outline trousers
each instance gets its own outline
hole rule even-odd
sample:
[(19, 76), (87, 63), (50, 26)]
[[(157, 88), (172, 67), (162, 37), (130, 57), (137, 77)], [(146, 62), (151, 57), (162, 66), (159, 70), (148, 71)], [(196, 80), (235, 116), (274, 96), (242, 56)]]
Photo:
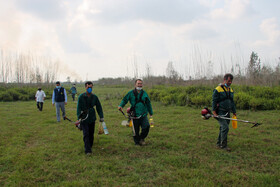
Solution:
[[(217, 141), (217, 145), (221, 147), (227, 147), (227, 137), (229, 130), (229, 126), (230, 120), (220, 119), (218, 119), (218, 122), (220, 126), (219, 131), (219, 135)], [(230, 117), (229, 113), (227, 113), (229, 114), (224, 117)]]
[(92, 148), (94, 139), (95, 123), (95, 122), (90, 123), (84, 122), (82, 122), (82, 123), (83, 137), (85, 152), (86, 153), (92, 153)]
[(41, 112), (43, 108), (43, 102), (37, 102), (37, 107)]
[[(142, 117), (138, 119), (133, 119), (133, 123), (135, 132), (135, 135), (133, 137), (135, 144), (139, 144), (139, 143), (141, 139), (143, 140), (148, 136), (149, 132), (150, 126), (147, 116), (143, 117)], [(141, 134), (140, 131), (140, 126), (141, 128)]]
[(60, 122), (60, 109), (62, 111), (62, 115), (64, 118), (66, 114), (65, 113), (65, 103), (63, 102), (56, 102), (55, 105), (56, 109), (56, 113), (57, 121)]

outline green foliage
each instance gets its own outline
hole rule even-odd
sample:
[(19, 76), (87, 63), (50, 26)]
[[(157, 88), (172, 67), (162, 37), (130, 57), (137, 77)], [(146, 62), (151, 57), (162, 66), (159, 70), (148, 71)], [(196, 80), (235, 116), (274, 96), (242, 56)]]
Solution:
[(18, 101), (19, 99), (20, 93), (15, 89), (10, 89), (6, 91), (8, 92), (9, 95), (10, 93), (11, 97), (12, 95), (13, 101)]
[(240, 93), (236, 93), (234, 99), (236, 106), (236, 108), (241, 109), (249, 109), (250, 107), (250, 101), (252, 97), (252, 96), (245, 92), (238, 92)]
[(0, 100), (3, 101), (13, 101), (13, 97), (6, 91), (2, 91), (0, 94)]
[[(25, 85), (19, 84), (6, 84), (4, 85), (0, 85), (0, 101), (24, 101), (33, 100), (35, 99), (35, 95), (37, 91), (38, 87), (38, 85), (34, 84)], [(44, 91), (47, 97), (45, 98), (47, 99), (51, 98), (52, 92), (54, 86), (46, 85), (41, 87)]]
[(280, 97), (278, 97), (278, 98), (274, 100), (274, 105), (275, 109), (280, 110)]
[[(161, 101), (164, 105), (175, 104), (179, 106), (193, 106), (198, 107), (207, 106), (211, 106), (212, 99), (213, 87), (207, 86), (202, 86), (172, 87), (156, 86), (148, 91), (150, 98), (154, 101)], [(241, 109), (264, 110), (268, 110), (279, 109), (280, 107), (279, 100), (280, 102), (280, 86), (276, 87), (249, 86), (245, 86), (233, 85), (235, 93), (234, 99), (237, 109)]]
[(211, 106), (211, 95), (206, 96), (202, 95), (196, 95), (198, 96), (193, 96), (191, 99), (191, 103), (196, 106), (202, 107), (203, 106)]
[[(158, 101), (166, 105), (174, 104), (180, 106), (195, 106), (193, 107), (211, 106), (213, 89), (215, 89), (211, 86), (185, 86), (187, 87), (179, 86), (173, 86), (169, 87), (163, 86), (155, 86), (152, 88), (146, 90), (153, 101)], [(235, 92), (234, 101), (237, 109), (241, 109), (262, 110), (269, 110), (280, 109), (280, 86), (275, 87), (253, 86), (248, 86), (232, 85)], [(19, 85), (10, 85), (6, 86), (0, 85), (0, 101), (23, 101), (34, 100), (38, 85), (27, 85), (23, 86)], [(131, 88), (116, 86), (112, 87), (104, 86), (95, 86), (94, 89), (96, 88), (104, 90), (101, 96), (107, 100), (118, 99), (122, 99), (129, 89), (130, 91)], [(52, 85), (43, 85), (42, 88), (45, 92), (47, 96), (46, 100), (51, 98), (54, 86)], [(79, 87), (77, 84), (78, 93), (84, 93), (84, 87)], [(70, 89), (71, 85), (66, 85), (65, 89), (68, 90)], [(111, 88), (115, 90), (115, 92), (110, 92)]]
[(177, 98), (177, 100), (176, 104), (180, 106), (183, 106), (188, 105), (189, 102), (189, 98), (187, 94), (181, 93), (180, 93)]

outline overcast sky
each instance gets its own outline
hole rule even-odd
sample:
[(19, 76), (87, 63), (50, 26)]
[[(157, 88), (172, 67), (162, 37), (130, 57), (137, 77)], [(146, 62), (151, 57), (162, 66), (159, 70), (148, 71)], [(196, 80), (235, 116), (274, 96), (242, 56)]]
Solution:
[(133, 0), (5, 0), (0, 0), (0, 48), (13, 51), (29, 51), (59, 59), (71, 69), (77, 72), (83, 80), (87, 78), (93, 80), (103, 77), (113, 77), (134, 76), (135, 64), (137, 64), (139, 76), (143, 76), (148, 63), (154, 75), (164, 75), (169, 60), (173, 62), (177, 71), (185, 77), (192, 76), (199, 68), (198, 64), (205, 65), (211, 60), (214, 74), (223, 73), (237, 64), (243, 67), (247, 65), (251, 52), (256, 51), (264, 64), (275, 66), (280, 56), (280, 0), (274, 0)]

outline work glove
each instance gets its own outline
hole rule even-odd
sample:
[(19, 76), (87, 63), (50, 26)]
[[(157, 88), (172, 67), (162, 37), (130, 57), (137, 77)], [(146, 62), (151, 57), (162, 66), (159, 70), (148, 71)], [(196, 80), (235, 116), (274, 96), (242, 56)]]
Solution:
[(104, 118), (100, 118), (99, 122), (100, 120), (100, 122), (104, 122)]

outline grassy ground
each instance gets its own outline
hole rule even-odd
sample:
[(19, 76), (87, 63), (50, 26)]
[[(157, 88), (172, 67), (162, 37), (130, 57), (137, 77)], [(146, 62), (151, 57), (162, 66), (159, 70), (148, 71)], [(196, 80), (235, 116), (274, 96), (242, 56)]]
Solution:
[[(238, 128), (234, 130), (230, 126), (229, 139), (229, 145), (233, 152), (226, 152), (215, 148), (215, 144), (218, 133), (218, 125), (215, 119), (202, 120), (200, 116), (200, 109), (175, 106), (164, 106), (159, 103), (153, 102), (155, 127), (150, 130), (150, 134), (146, 140), (147, 145), (140, 147), (133, 144), (131, 129), (120, 125), (124, 117), (117, 110), (121, 95), (127, 91), (120, 88), (95, 88), (94, 91), (100, 98), (105, 115), (105, 120), (110, 133), (108, 136), (95, 134), (95, 140), (92, 156), (85, 156), (83, 147), (82, 132), (77, 130), (72, 124), (66, 121), (56, 123), (55, 110), (49, 99), (45, 102), (43, 112), (37, 111), (35, 102), (0, 102), (0, 185), (23, 186), (45, 185), (58, 186), (172, 186), (280, 186), (280, 118), (279, 111), (261, 111), (257, 112), (243, 111), (238, 111), (239, 119), (254, 120), (264, 124), (254, 129), (247, 124), (238, 123)], [(67, 117), (76, 119), (76, 103), (70, 99), (66, 107)]]

